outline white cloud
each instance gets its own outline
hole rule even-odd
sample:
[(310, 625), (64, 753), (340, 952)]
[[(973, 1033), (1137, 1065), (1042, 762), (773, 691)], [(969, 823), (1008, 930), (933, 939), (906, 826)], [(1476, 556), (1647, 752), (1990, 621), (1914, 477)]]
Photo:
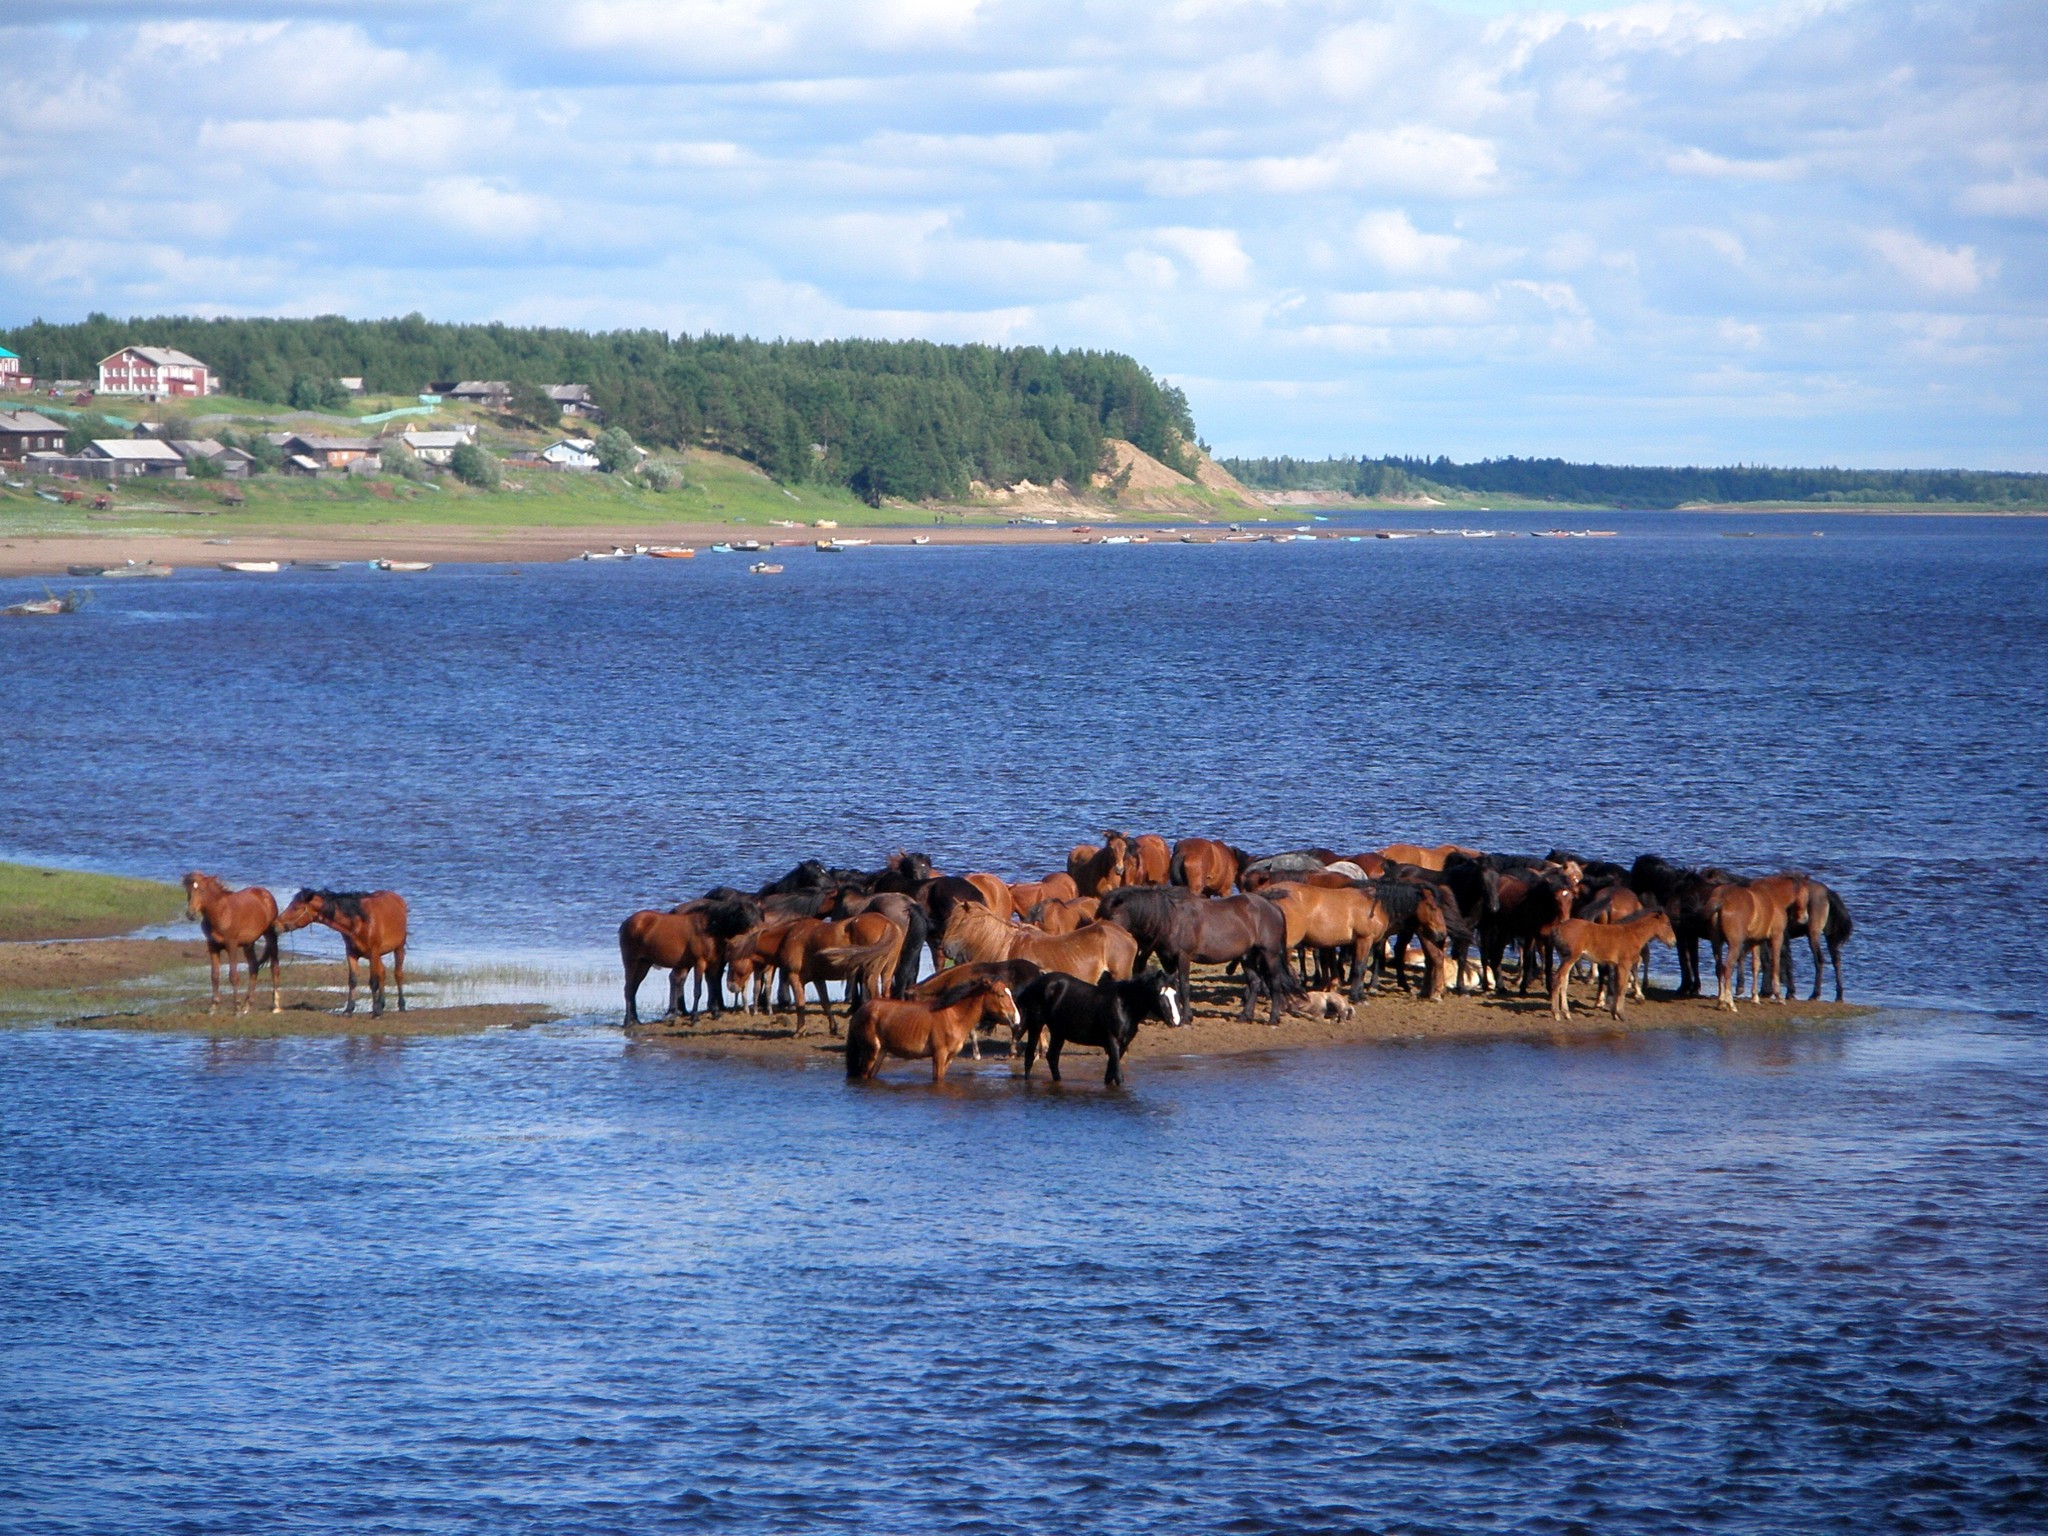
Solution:
[(1805, 165), (1799, 160), (1790, 158), (1769, 160), (1739, 159), (1719, 156), (1696, 146), (1666, 156), (1666, 167), (1675, 174), (1722, 180), (1753, 181), (1792, 181), (1805, 174)]
[(1884, 229), (1869, 234), (1870, 245), (1899, 273), (1930, 293), (1959, 296), (1975, 293), (1989, 279), (1996, 276), (2000, 262), (1980, 258), (1974, 246), (1944, 247), (1899, 229)]
[(1966, 213), (2008, 217), (2037, 218), (2048, 217), (2048, 177), (2015, 170), (2005, 182), (1979, 183), (1966, 188), (1957, 198), (1957, 209)]
[(1360, 249), (1388, 272), (1403, 276), (1444, 270), (1465, 243), (1457, 236), (1430, 234), (1419, 231), (1402, 210), (1380, 210), (1366, 215), (1355, 228), (1355, 239)]
[(1230, 289), (1244, 287), (1251, 279), (1252, 263), (1234, 230), (1170, 227), (1153, 231), (1154, 240), (1180, 256), (1201, 282), (1212, 288)]
[(1330, 310), (1342, 320), (1370, 325), (1473, 324), (1492, 318), (1496, 305), (1487, 295), (1471, 290), (1432, 288), (1408, 290), (1331, 294)]

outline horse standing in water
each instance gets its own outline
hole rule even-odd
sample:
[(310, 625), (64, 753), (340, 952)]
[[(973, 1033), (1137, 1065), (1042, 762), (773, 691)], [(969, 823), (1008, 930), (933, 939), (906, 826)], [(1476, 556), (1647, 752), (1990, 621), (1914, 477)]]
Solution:
[(858, 1006), (849, 1022), (844, 1050), (848, 1080), (872, 1080), (886, 1056), (932, 1060), (934, 1083), (944, 1081), (950, 1061), (977, 1036), (979, 1025), (990, 1016), (1017, 1028), (1020, 1016), (1008, 985), (996, 976), (976, 975), (930, 1001), (872, 998)]
[[(199, 921), (208, 947), (211, 970), (211, 997), (208, 1013), (218, 1009), (221, 955), (228, 956), (230, 1000), (236, 1014), (252, 1008), (257, 975), (263, 957), (269, 959), (274, 1013), (282, 1012), (278, 976), (278, 909), (269, 891), (260, 887), (232, 890), (214, 876), (194, 870), (183, 877), (188, 915)], [(245, 956), (248, 972), (248, 993), (246, 1001), (238, 993), (236, 978), (236, 951)]]
[(276, 921), (280, 931), (295, 931), (316, 923), (334, 929), (344, 940), (348, 988), (345, 1015), (356, 1012), (357, 960), (367, 960), (374, 1018), (384, 1012), (384, 954), (392, 954), (398, 1011), (404, 1012), (403, 971), (409, 909), (404, 899), (392, 891), (344, 892), (306, 888), (299, 891)]

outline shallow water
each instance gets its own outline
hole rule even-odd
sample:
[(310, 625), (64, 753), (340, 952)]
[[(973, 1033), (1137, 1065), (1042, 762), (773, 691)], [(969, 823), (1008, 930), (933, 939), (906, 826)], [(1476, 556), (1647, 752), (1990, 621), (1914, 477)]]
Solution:
[(595, 1022), (461, 1040), (212, 1042), (0, 1031), (0, 1530), (823, 1530), (2040, 1529), (2048, 1520), (2043, 1311), (2048, 1064), (2041, 1018), (2048, 527), (2003, 520), (1608, 518), (1621, 539), (795, 554), (779, 582), (746, 577), (742, 556), (689, 563), (113, 583), (78, 623), (0, 625), (0, 852), (169, 876), (195, 865), (270, 884), (391, 884), (411, 894), (423, 949), (593, 978), (625, 910), (783, 871), (804, 853), (860, 864), (907, 844), (951, 865), (1036, 873), (1102, 825), (1353, 848), (1399, 837), (1811, 867), (1849, 895), (1851, 994), (1896, 1005), (1847, 1026), (1547, 1046), (1481, 1043), (1193, 1063), (1148, 1034), (1122, 1096), (1103, 1093), (1085, 1055), (1064, 1090), (1018, 1086), (998, 1061), (936, 1094), (913, 1067), (866, 1091), (835, 1075), (681, 1057)]

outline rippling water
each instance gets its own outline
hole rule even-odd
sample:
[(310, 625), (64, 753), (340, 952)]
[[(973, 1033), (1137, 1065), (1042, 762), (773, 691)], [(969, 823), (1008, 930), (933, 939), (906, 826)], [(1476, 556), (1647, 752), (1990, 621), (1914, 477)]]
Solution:
[(234, 578), (109, 586), (79, 622), (0, 626), (0, 844), (9, 852), (158, 874), (211, 865), (238, 880), (398, 885), (431, 948), (591, 962), (623, 910), (821, 855), (856, 863), (909, 843), (948, 863), (1037, 871), (1099, 824), (1350, 847), (1399, 835), (1814, 867), (1855, 903), (1851, 990), (1896, 1006), (1844, 1026), (1551, 1045), (1392, 1047), (1208, 1064), (1141, 1045), (1127, 1093), (1017, 1085), (999, 1062), (945, 1090), (678, 1057), (594, 1022), (463, 1040), (206, 1042), (32, 1031), (0, 1036), (0, 1530), (403, 1530), (2040, 1530), (2047, 1521), (2048, 1048), (2041, 1018), (2048, 529), (2006, 521), (1613, 519), (1619, 540), (797, 554), (780, 582), (746, 578), (740, 563)]

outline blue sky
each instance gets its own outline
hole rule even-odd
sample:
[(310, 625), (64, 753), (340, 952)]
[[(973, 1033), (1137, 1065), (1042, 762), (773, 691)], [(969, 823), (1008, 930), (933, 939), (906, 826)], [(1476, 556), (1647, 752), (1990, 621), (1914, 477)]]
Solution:
[(388, 315), (799, 336), (862, 334), (1115, 347), (1186, 388), (1205, 436), (1222, 452), (1552, 453), (1613, 461), (2048, 466), (2048, 12), (2033, 3), (1390, 3), (1185, 0), (1123, 6), (1055, 0), (359, 0), (349, 5), (246, 0), (15, 2), (0, 21), (0, 323), (102, 311)]

